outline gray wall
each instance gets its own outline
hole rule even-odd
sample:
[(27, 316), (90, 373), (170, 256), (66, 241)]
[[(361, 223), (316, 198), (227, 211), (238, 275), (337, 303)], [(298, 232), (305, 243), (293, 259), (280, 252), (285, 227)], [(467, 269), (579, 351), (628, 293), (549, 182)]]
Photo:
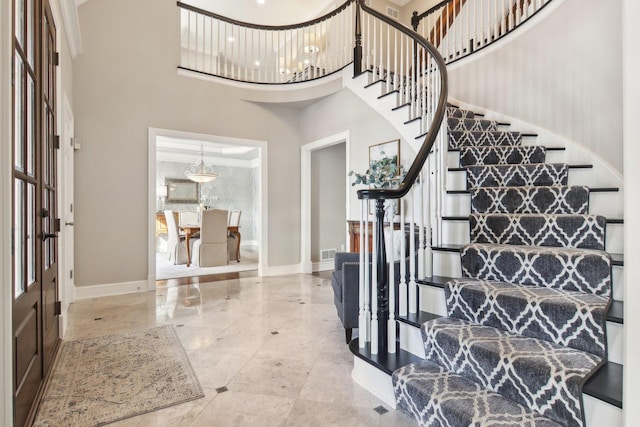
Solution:
[(177, 76), (176, 68), (179, 62), (179, 11), (174, 2), (149, 0), (86, 1), (79, 8), (84, 51), (74, 62), (74, 104), (77, 136), (83, 140), (83, 147), (76, 155), (76, 284), (80, 286), (147, 280), (147, 236), (148, 219), (147, 195), (148, 127), (268, 141), (268, 222), (269, 236), (267, 261), (269, 266), (296, 264), (300, 262), (300, 166), (299, 153), (298, 111), (240, 101), (234, 88)]
[(311, 262), (320, 262), (322, 249), (335, 249), (339, 251), (342, 245), (346, 248), (345, 220), (346, 216), (346, 144), (342, 143), (311, 152)]
[[(350, 146), (348, 155), (350, 162), (347, 168), (363, 174), (369, 166), (368, 146), (400, 138), (395, 128), (349, 90), (344, 88), (343, 90), (322, 100), (307, 108), (301, 113), (301, 128), (305, 142), (312, 142), (348, 130), (350, 131)], [(348, 219), (359, 219), (359, 203), (355, 192), (365, 186), (352, 187), (350, 184), (353, 180), (349, 177), (349, 206)], [(409, 146), (403, 143), (401, 147), (401, 163), (407, 168), (415, 156)], [(318, 117), (323, 117), (322, 126), (318, 126)]]
[(598, 0), (563, 0), (552, 14), (504, 47), (459, 68), (450, 67), (450, 95), (462, 101), (506, 114), (547, 129), (579, 144), (600, 157), (622, 174), (622, 80), (621, 0), (602, 1)]
[[(227, 210), (241, 210), (241, 236), (243, 243), (252, 240), (259, 240), (259, 236), (255, 234), (254, 226), (256, 222), (257, 204), (258, 199), (254, 197), (254, 183), (257, 169), (241, 167), (215, 166), (215, 172), (219, 174), (218, 178), (211, 182), (201, 184), (200, 191), (201, 196), (214, 196), (218, 198), (209, 205), (213, 208)], [(156, 165), (156, 185), (164, 185), (166, 178), (173, 178), (184, 179), (184, 172), (190, 168), (191, 164), (176, 162), (159, 161)], [(164, 201), (164, 203), (158, 202), (158, 210), (170, 209), (176, 211), (197, 211), (199, 206), (197, 203), (191, 204), (177, 204)]]

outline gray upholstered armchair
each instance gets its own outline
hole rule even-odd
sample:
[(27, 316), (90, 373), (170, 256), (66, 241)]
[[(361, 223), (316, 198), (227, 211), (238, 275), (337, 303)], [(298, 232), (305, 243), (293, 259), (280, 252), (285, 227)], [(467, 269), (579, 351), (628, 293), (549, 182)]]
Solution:
[[(341, 321), (345, 330), (345, 337), (348, 344), (351, 340), (353, 328), (358, 328), (359, 305), (359, 253), (355, 252), (338, 252), (335, 257), (334, 264), (334, 270), (332, 276), (332, 286), (334, 294), (334, 303)], [(400, 274), (400, 260), (393, 262), (394, 268), (394, 284), (396, 295), (398, 295), (398, 289)], [(406, 271), (409, 272), (409, 258), (405, 258), (406, 267)], [(371, 262), (368, 262), (369, 273), (371, 273)], [(398, 300), (396, 297), (396, 311), (398, 307)]]

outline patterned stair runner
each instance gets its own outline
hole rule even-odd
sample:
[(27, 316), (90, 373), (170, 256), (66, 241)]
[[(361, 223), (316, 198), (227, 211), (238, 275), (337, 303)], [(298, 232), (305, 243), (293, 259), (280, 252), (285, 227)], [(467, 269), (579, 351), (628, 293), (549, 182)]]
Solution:
[(546, 148), (538, 146), (523, 146), (521, 133), (498, 130), (498, 122), (478, 118), (470, 112), (450, 107), (448, 111), (449, 149), (460, 151), (460, 166), (466, 168), (467, 184), (471, 196), (470, 241), (461, 251), (461, 278), (449, 281), (444, 288), (448, 316), (424, 323), (421, 327), (427, 360), (398, 369), (392, 376), (398, 408), (425, 426), (512, 426), (583, 426), (582, 384), (607, 358), (606, 314), (611, 303), (611, 257), (604, 251), (606, 218), (589, 214), (589, 187), (568, 185), (568, 165), (546, 163)]

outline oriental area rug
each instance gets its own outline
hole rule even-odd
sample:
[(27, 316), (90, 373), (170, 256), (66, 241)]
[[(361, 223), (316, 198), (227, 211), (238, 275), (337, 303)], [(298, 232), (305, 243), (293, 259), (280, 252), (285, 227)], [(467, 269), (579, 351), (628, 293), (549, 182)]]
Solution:
[(204, 393), (173, 327), (169, 325), (135, 332), (64, 342), (36, 417), (35, 426), (98, 426), (203, 397)]

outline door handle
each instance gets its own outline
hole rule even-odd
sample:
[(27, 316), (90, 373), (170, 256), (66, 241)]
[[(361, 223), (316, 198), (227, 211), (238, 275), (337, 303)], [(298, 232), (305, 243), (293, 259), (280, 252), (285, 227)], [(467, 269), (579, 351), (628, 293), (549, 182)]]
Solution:
[(45, 241), (50, 238), (56, 238), (59, 236), (55, 233), (44, 233), (42, 237), (42, 240)]
[(74, 226), (74, 222), (65, 222), (65, 225), (68, 226)]

